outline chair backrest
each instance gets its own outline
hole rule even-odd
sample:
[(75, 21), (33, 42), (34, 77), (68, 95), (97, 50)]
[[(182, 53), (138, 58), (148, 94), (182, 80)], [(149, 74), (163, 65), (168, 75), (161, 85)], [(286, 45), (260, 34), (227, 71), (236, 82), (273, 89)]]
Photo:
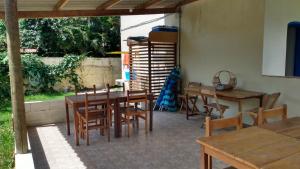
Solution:
[[(91, 94), (85, 93), (85, 115), (88, 120), (89, 115), (93, 114), (94, 113), (98, 113), (100, 109), (100, 111), (106, 112), (107, 109), (110, 102), (109, 99), (109, 92), (102, 92), (104, 93)], [(98, 109), (89, 109), (92, 107), (96, 107)]]
[(215, 88), (214, 90), (206, 89), (202, 89), (202, 92), (208, 94), (212, 95), (213, 96), (213, 100), (216, 104), (218, 111), (221, 111), (221, 107), (220, 106), (218, 97)]
[(287, 119), (287, 105), (285, 104), (271, 109), (266, 109), (260, 108), (258, 114), (258, 125), (262, 125), (268, 122), (267, 120), (271, 118), (281, 118), (281, 120), (283, 120)]
[(276, 92), (276, 93), (269, 94), (264, 96), (263, 101), (263, 105), (262, 105), (264, 109), (270, 109), (274, 108), (275, 105), (281, 93), (280, 92)]
[(96, 85), (94, 84), (92, 88), (85, 88), (81, 90), (75, 89), (75, 93), (76, 97), (77, 95), (81, 95), (87, 93), (91, 93), (95, 95), (96, 93)]
[(187, 94), (187, 92), (190, 96), (194, 96), (194, 93), (191, 91), (197, 91), (201, 89), (201, 83), (197, 82), (189, 82), (187, 85), (187, 89), (189, 89), (189, 91), (185, 91), (184, 95), (185, 94)]
[(216, 90), (214, 90), (213, 93), (213, 97), (218, 109), (218, 111), (221, 111), (221, 106), (220, 108), (219, 100), (217, 96)]
[(127, 106), (130, 106), (130, 104), (144, 103), (146, 107), (147, 105), (147, 90), (128, 90), (127, 93)]
[(201, 87), (201, 83), (197, 82), (189, 82), (187, 86), (188, 87), (194, 88)]
[(125, 83), (122, 83), (121, 87), (120, 85), (109, 86), (111, 85), (107, 84), (106, 85), (106, 89), (109, 91), (111, 91), (111, 89), (117, 89), (117, 91), (120, 91), (119, 89), (122, 89), (120, 90), (124, 92), (125, 92)]
[(228, 118), (219, 119), (211, 120), (211, 117), (206, 117), (206, 122), (205, 127), (206, 125), (205, 132), (205, 136), (207, 137), (212, 136), (213, 129), (214, 130), (219, 129), (223, 129), (231, 127), (236, 127), (237, 131), (238, 130), (242, 128), (242, 115), (240, 112), (238, 115), (234, 117)]

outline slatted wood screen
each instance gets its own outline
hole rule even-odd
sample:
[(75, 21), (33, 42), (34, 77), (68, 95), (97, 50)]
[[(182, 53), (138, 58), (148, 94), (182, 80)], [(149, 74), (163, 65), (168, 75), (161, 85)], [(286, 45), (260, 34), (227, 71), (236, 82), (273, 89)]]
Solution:
[(148, 41), (148, 43), (142, 43), (129, 45), (130, 59), (130, 81), (129, 86), (131, 90), (140, 89), (146, 89), (150, 92), (154, 94), (155, 99), (158, 97), (167, 77), (168, 77), (171, 71), (176, 65), (176, 58), (177, 44), (173, 42), (154, 42)]

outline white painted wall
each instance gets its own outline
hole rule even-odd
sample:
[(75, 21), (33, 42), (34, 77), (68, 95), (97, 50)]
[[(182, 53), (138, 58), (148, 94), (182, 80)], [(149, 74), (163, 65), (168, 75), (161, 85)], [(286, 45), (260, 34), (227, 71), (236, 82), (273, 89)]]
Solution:
[(144, 36), (148, 37), (149, 32), (151, 31), (152, 27), (159, 25), (165, 25), (165, 21), (164, 19), (151, 23), (147, 24), (143, 26), (127, 30), (123, 31), (122, 30), (125, 28), (139, 24), (143, 22), (158, 18), (165, 16), (162, 14), (157, 14), (155, 15), (141, 15), (125, 16), (121, 16), (121, 44), (122, 51), (127, 51), (129, 50), (126, 41), (129, 36)]
[(300, 1), (298, 0), (266, 0), (265, 11), (264, 43), (263, 58), (263, 69), (262, 71), (264, 75), (285, 76), (286, 56), (287, 33), (288, 23), (295, 21), (300, 21), (300, 9), (299, 11)]
[[(164, 17), (166, 15), (162, 14), (156, 14), (154, 15), (141, 15), (125, 16), (121, 16), (121, 46), (122, 51), (128, 51), (129, 49), (126, 41), (129, 36), (143, 36), (148, 37), (149, 33), (152, 29), (152, 27), (160, 25), (177, 26), (178, 26), (178, 16), (177, 14), (173, 14), (169, 15), (165, 18), (142, 26), (127, 30), (122, 31), (124, 29), (141, 23), (152, 20), (158, 18)], [(122, 72), (122, 77), (124, 77), (124, 75)]]
[[(288, 110), (289, 116), (300, 116), (300, 80), (293, 78), (286, 78), (262, 76), (262, 68), (264, 28), (265, 0), (201, 0), (185, 6), (182, 11), (181, 44), (181, 62), (184, 81), (197, 81), (207, 85), (211, 85), (213, 76), (218, 70), (226, 69), (236, 73), (239, 87), (246, 89), (265, 92), (269, 93), (278, 91), (282, 92), (279, 102), (288, 104)], [(229, 102), (223, 102), (230, 106), (230, 110), (225, 112), (225, 116), (230, 116), (237, 112), (237, 105)], [(249, 101), (244, 103), (244, 110), (256, 105), (257, 101)]]

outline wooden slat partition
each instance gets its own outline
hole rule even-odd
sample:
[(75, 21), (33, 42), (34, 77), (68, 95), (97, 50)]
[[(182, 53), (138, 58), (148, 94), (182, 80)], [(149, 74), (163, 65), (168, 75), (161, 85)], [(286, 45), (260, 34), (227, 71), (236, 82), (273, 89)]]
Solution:
[(130, 81), (129, 86), (131, 90), (140, 89), (146, 89), (153, 94), (155, 99), (158, 97), (166, 79), (169, 75), (172, 69), (176, 66), (177, 44), (177, 33), (171, 32), (151, 32), (149, 35), (149, 39), (147, 43), (128, 43), (129, 47), (130, 59)]

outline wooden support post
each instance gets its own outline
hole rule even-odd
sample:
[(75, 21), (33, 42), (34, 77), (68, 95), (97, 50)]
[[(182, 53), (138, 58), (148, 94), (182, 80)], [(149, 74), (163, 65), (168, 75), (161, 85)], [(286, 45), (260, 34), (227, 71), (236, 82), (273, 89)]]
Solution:
[(15, 140), (16, 142), (16, 153), (24, 154), (28, 152), (27, 133), (27, 129), (25, 115), (24, 95), (23, 86), (23, 81), (22, 68), (20, 52), (20, 44), (19, 29), (17, 11), (17, 0), (5, 0), (5, 19), (7, 34), (7, 44), (9, 60), (9, 67), (10, 79), (11, 91), (12, 109), (14, 117)]
[(152, 65), (151, 61), (152, 57), (151, 54), (152, 56), (152, 45), (151, 41), (148, 41), (148, 72), (149, 74), (148, 81), (149, 79), (148, 84), (148, 92), (151, 93), (152, 93)]

